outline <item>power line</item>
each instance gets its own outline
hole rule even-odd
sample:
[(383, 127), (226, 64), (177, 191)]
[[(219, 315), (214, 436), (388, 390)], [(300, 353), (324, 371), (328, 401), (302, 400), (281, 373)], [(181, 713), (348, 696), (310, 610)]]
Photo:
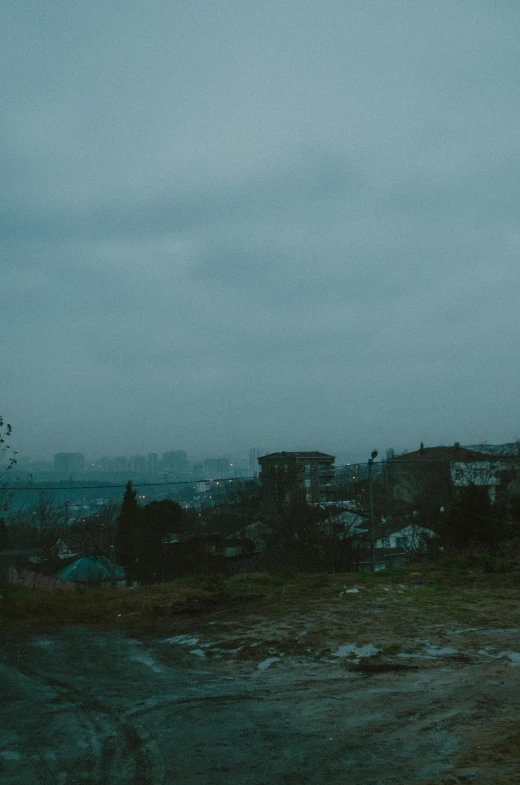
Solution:
[[(252, 481), (267, 477), (283, 477), (285, 473), (280, 471), (279, 473), (260, 473), (259, 475), (210, 478), (205, 477), (195, 479), (152, 482), (137, 482), (131, 481), (133, 486), (137, 488), (186, 485), (211, 482), (216, 483), (229, 483), (235, 481)], [(4, 488), (7, 493), (26, 491), (34, 492), (53, 491), (65, 491), (76, 492), (94, 490), (126, 489), (127, 482), (123, 484), (111, 484), (75, 486), (11, 486)], [(415, 464), (424, 466), (435, 464), (469, 463), (465, 461), (459, 461), (448, 459), (395, 460), (391, 459), (374, 463), (374, 467), (381, 467), (381, 470), (391, 467), (390, 474), (395, 475), (407, 472), (403, 464)], [(352, 461), (346, 464), (330, 467), (334, 473), (344, 470), (355, 470), (359, 467), (368, 466), (368, 461)], [(503, 461), (504, 456), (499, 457), (490, 456), (489, 463), (493, 463)], [(297, 473), (304, 473), (297, 469), (289, 473), (293, 476)], [(404, 472), (397, 469), (402, 465)], [(508, 459), (514, 456), (505, 456)]]
[[(67, 486), (38, 486), (40, 487), (30, 486), (16, 487), (12, 486), (7, 489), (8, 493), (18, 491), (83, 491), (107, 489), (126, 489), (127, 483), (123, 484), (101, 485), (87, 485), (79, 487)], [(187, 480), (183, 481), (162, 481), (154, 483), (138, 482), (131, 481), (134, 488), (155, 487), (177, 485), (190, 485), (195, 483), (210, 482), (233, 482), (239, 480), (250, 480), (257, 479), (256, 477), (242, 476), (244, 477), (223, 478), (207, 479), (209, 478)]]
[[(243, 476), (235, 476), (231, 478), (225, 478), (221, 477), (213, 478), (202, 478), (179, 481), (139, 482), (130, 481), (135, 488), (187, 485), (201, 483), (230, 483), (236, 481), (251, 481), (261, 479), (261, 477), (281, 477), (286, 476), (284, 472), (270, 474), (265, 473), (259, 475)], [(9, 486), (6, 490), (7, 492), (28, 491), (76, 491), (74, 492), (94, 490), (125, 489), (128, 483), (123, 484), (98, 485), (70, 486)], [(341, 469), (347, 469), (353, 466), (361, 465), (361, 463), (356, 464), (349, 464), (332, 467), (333, 471), (336, 472)], [(298, 472), (294, 471), (289, 473), (293, 476)]]

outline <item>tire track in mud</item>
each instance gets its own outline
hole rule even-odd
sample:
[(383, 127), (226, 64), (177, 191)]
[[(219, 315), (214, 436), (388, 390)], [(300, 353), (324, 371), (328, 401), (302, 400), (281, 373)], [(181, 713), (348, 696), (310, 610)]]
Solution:
[[(494, 649), (485, 657), (475, 644), (463, 660), (443, 640), (434, 654), (409, 660), (396, 657), (342, 661), (330, 654), (316, 659), (285, 657), (267, 671), (258, 670), (256, 661), (232, 662), (195, 659), (183, 650), (166, 656), (161, 640), (148, 638), (141, 641), (96, 631), (86, 637), (83, 631), (65, 630), (43, 641), (32, 637), (0, 647), (0, 685), (5, 676), (11, 682), (5, 706), (0, 699), (0, 721), (13, 719), (12, 746), (0, 745), (0, 781), (15, 785), (162, 785), (181, 782), (191, 785), (227, 785), (236, 774), (244, 784), (302, 782), (319, 785), (324, 782), (360, 784), (401, 782), (443, 783), (458, 759), (473, 763), (465, 737), (512, 715), (510, 688), (515, 671), (504, 668), (506, 661), (497, 661)], [(2, 750), (21, 751), (20, 759), (7, 759), (2, 770)]]
[[(27, 780), (44, 785), (65, 785), (80, 781), (89, 785), (162, 785), (164, 778), (164, 762), (156, 741), (144, 738), (124, 715), (120, 717), (117, 709), (68, 682), (42, 674), (36, 669), (22, 667), (15, 669), (8, 667), (11, 676), (21, 677), (22, 688), (20, 698), (29, 704), (38, 692), (46, 692), (45, 715), (50, 721), (62, 714), (62, 725), (71, 714), (67, 729), (69, 736), (74, 736), (77, 743), (72, 755), (67, 748), (67, 739), (61, 736), (57, 746), (54, 739), (49, 737), (45, 725), (51, 725), (56, 723), (47, 723), (41, 726), (38, 734), (41, 748), (50, 748), (46, 753), (21, 755), (23, 769), (33, 768), (33, 776), (27, 775)], [(33, 749), (35, 740), (34, 735), (31, 740)], [(54, 694), (49, 696), (48, 687)]]
[(161, 785), (164, 779), (164, 765), (160, 751), (155, 742), (144, 739), (135, 727), (125, 719), (119, 717), (116, 709), (100, 700), (89, 695), (85, 696), (82, 691), (72, 685), (51, 677), (44, 679), (52, 686), (59, 687), (73, 706), (76, 714), (80, 713), (82, 719), (91, 731), (92, 749), (96, 763), (95, 777), (92, 781), (103, 785), (108, 782), (116, 784), (120, 782), (125, 785)]
[(125, 716), (130, 717), (138, 717), (168, 708), (171, 712), (176, 713), (194, 708), (199, 708), (204, 705), (213, 704), (234, 704), (243, 701), (248, 701), (255, 700), (257, 703), (264, 700), (268, 700), (271, 696), (270, 690), (252, 690), (246, 693), (224, 692), (213, 695), (200, 695), (188, 697), (181, 697), (177, 695), (157, 701), (146, 701), (145, 705), (131, 708), (125, 711)]

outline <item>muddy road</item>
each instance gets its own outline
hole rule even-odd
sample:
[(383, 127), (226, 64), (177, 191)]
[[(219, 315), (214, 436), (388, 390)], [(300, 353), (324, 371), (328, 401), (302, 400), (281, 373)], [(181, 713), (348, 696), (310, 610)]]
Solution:
[[(145, 637), (119, 630), (104, 631), (72, 626), (44, 633), (19, 630), (1, 634), (0, 673), (0, 782), (4, 785), (99, 785), (153, 785), (177, 783), (188, 785), (221, 785), (238, 782), (244, 785), (307, 785), (476, 782), (511, 783), (520, 781), (517, 757), (520, 747), (519, 630), (456, 630), (444, 635), (442, 647), (420, 640), (413, 651), (389, 655), (349, 640), (317, 652), (298, 647), (283, 651), (287, 628), (276, 644), (276, 630), (270, 627), (271, 640), (210, 621), (202, 631), (182, 627)], [(306, 630), (298, 631), (293, 640), (305, 640)]]

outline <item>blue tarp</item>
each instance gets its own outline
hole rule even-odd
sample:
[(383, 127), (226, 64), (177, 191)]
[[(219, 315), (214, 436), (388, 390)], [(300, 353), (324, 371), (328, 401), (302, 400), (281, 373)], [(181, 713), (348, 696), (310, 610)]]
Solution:
[[(113, 566), (111, 561), (104, 557), (82, 557), (58, 572), (55, 576), (62, 580), (73, 582), (85, 583), (94, 582), (108, 582), (112, 581), (113, 575)], [(118, 565), (115, 565), (115, 579), (117, 582), (125, 580), (125, 569)]]

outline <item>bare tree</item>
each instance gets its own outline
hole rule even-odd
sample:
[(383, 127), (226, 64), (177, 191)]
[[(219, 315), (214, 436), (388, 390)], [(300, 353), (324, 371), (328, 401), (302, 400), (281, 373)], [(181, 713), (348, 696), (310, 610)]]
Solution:
[(11, 450), (8, 440), (12, 432), (12, 428), (10, 424), (4, 422), (3, 418), (0, 415), (0, 514), (5, 522), (6, 513), (9, 513), (11, 506), (13, 494), (10, 484), (11, 473), (16, 463), (16, 453)]
[(51, 547), (59, 536), (64, 531), (65, 521), (64, 508), (57, 507), (53, 498), (47, 492), (43, 491), (38, 495), (38, 499), (32, 510), (32, 525), (36, 532), (36, 538), (40, 561), (41, 565), (49, 556)]
[[(20, 479), (14, 476), (15, 468), (17, 463), (16, 452), (12, 450), (9, 441), (13, 428), (0, 415), (0, 527), (4, 547), (8, 541), (9, 547), (13, 547), (13, 541), (21, 540), (25, 537), (19, 537), (18, 527), (23, 529), (29, 502), (29, 494), (21, 495), (20, 489), (14, 486), (13, 481)], [(28, 481), (32, 483), (32, 475), (28, 474)]]
[(301, 475), (298, 470), (288, 471), (284, 469), (273, 473), (267, 477), (262, 474), (261, 503), (262, 536), (266, 544), (275, 569), (294, 569), (300, 571), (313, 571), (326, 569), (329, 542), (330, 540), (321, 523), (324, 517), (323, 511), (308, 503)]
[(241, 537), (245, 538), (245, 529), (254, 521), (258, 520), (260, 503), (260, 488), (257, 482), (253, 480), (234, 480), (227, 483), (223, 497), (222, 511), (229, 516), (234, 531), (240, 532)]
[[(90, 515), (81, 521), (68, 524), (68, 502), (64, 508), (64, 523), (63, 527), (74, 543), (83, 553), (98, 556), (108, 556), (111, 552), (111, 548), (115, 540), (119, 510), (119, 505), (115, 502), (108, 502), (99, 508), (98, 512)], [(67, 546), (69, 544), (66, 538)]]

